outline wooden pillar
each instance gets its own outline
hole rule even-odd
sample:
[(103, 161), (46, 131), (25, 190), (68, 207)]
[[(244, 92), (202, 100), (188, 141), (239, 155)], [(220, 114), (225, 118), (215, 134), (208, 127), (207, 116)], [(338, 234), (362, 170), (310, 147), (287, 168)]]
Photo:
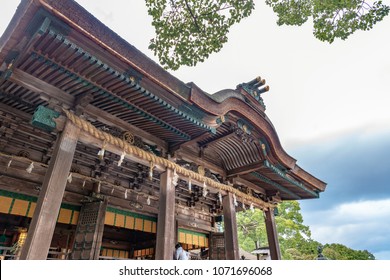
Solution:
[(179, 231), (178, 233), (179, 229), (179, 224), (176, 218), (175, 221), (175, 230), (174, 234), (175, 232), (174, 244), (177, 244), (179, 241)]
[(270, 211), (265, 211), (265, 219), (266, 229), (269, 247), (270, 250), (271, 260), (281, 260), (281, 256), (278, 238), (273, 209), (268, 210)]
[(54, 151), (42, 185), (42, 190), (41, 190), (28, 232), (27, 238), (21, 253), (20, 259), (33, 260), (45, 260), (47, 257), (57, 220), (67, 181), (75, 151), (80, 130), (68, 121), (56, 142)]
[(173, 171), (168, 168), (160, 177), (160, 185), (159, 208), (157, 227), (156, 247), (156, 251), (155, 260), (172, 260), (174, 251), (175, 243), (175, 187), (172, 183)]
[(71, 256), (71, 260), (98, 260), (100, 255), (100, 250), (102, 242), (104, 227), (105, 216), (107, 207), (107, 200), (99, 201), (86, 203), (82, 206), (75, 235), (75, 239)]
[(224, 220), (225, 236), (226, 260), (239, 260), (239, 255), (238, 236), (237, 229), (236, 214), (235, 207), (233, 201), (233, 193), (229, 193), (223, 197), (223, 210)]

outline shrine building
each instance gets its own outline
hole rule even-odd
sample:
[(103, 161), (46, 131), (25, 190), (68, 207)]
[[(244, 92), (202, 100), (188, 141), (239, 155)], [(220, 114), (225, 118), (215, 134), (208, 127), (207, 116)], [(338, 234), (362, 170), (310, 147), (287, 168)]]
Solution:
[(274, 210), (281, 201), (318, 198), (327, 185), (298, 166), (295, 160), (283, 149), (274, 127), (266, 114), (262, 95), (270, 89), (260, 76), (250, 81), (237, 81), (236, 89), (225, 89), (213, 94), (205, 92), (194, 84), (180, 81), (111, 30), (73, 0), (22, 0), (7, 29), (0, 39), (0, 257), (4, 259), (166, 259), (172, 259), (174, 247), (177, 242), (199, 259), (239, 259), (236, 212), (260, 209), (264, 212), (269, 248), (272, 260), (281, 258), (275, 222)]

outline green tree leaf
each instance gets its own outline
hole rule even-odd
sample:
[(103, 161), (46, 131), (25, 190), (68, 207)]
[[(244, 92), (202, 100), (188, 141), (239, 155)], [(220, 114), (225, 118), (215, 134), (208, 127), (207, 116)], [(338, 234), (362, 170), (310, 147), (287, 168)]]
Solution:
[[(303, 218), (300, 212), (301, 208), (299, 202), (295, 201), (286, 201), (278, 205), (279, 215), (275, 218), (282, 257), (282, 259), (291, 260), (312, 260), (317, 258), (318, 254), (318, 247), (323, 247), (323, 254), (326, 258), (334, 260), (375, 260), (374, 255), (367, 251), (355, 250), (340, 244), (328, 244), (324, 245), (312, 239), (310, 228), (304, 224)], [(263, 212), (257, 209), (253, 212), (247, 211), (237, 213), (238, 238), (240, 247), (246, 251), (250, 252), (259, 247), (266, 247), (268, 245)]]
[[(156, 36), (150, 42), (149, 47), (158, 58), (162, 66), (168, 69), (177, 70), (181, 65), (194, 66), (199, 62), (203, 62), (213, 53), (219, 52), (228, 39), (227, 35), (231, 27), (250, 15), (255, 7), (253, 0), (146, 0), (149, 15), (153, 17), (152, 24), (155, 29)], [(265, 3), (271, 7), (278, 17), (277, 25), (295, 25), (299, 26), (307, 22), (309, 18), (313, 18), (313, 35), (320, 40), (331, 43), (336, 39), (346, 39), (357, 30), (370, 30), (378, 22), (388, 15), (390, 8), (379, 1), (371, 4), (364, 0), (265, 0)]]
[(320, 40), (332, 43), (337, 38), (344, 40), (346, 39), (357, 30), (369, 30), (373, 28), (374, 24), (382, 20), (389, 12), (389, 7), (382, 4), (382, 1), (375, 2), (370, 5), (366, 1), (358, 0), (345, 0), (341, 1), (329, 0), (324, 0), (322, 1), (314, 1), (313, 10), (314, 36)]
[(232, 0), (175, 0), (170, 1), (164, 0), (146, 0), (149, 15), (154, 19), (152, 23), (155, 28), (156, 36), (151, 42), (149, 47), (159, 59), (160, 63), (165, 67), (173, 70), (178, 69), (181, 65), (194, 66), (208, 58), (210, 54), (221, 50), (223, 44), (227, 42), (227, 35), (231, 26), (239, 22), (244, 18), (250, 15), (255, 6), (253, 0), (244, 0), (240, 1)]

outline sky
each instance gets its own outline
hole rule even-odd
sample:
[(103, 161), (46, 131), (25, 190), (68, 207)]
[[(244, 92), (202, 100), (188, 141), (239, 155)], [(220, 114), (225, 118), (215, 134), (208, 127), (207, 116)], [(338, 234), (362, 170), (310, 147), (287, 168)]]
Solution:
[[(378, 259), (390, 260), (390, 82), (390, 16), (386, 18), (369, 31), (358, 31), (345, 41), (337, 41), (332, 44), (321, 42), (313, 37), (311, 19), (301, 27), (276, 26), (276, 14), (262, 1), (256, 1), (256, 8), (253, 14), (230, 30), (228, 42), (219, 53), (211, 55), (207, 61), (192, 68), (184, 67), (171, 73), (185, 82), (193, 82), (208, 93), (213, 93), (226, 88), (233, 88), (258, 76), (266, 79), (271, 91), (263, 94), (267, 114), (274, 125), (284, 149), (297, 160), (297, 164), (328, 184), (325, 192), (321, 194), (319, 199), (300, 201), (304, 223), (310, 227), (313, 239), (323, 243), (340, 243), (357, 250), (368, 250)], [(144, 1), (107, 0), (77, 0), (80, 4), (123, 38), (153, 59), (158, 61), (148, 49), (149, 40), (155, 35)], [(4, 31), (18, 4), (19, 0), (1, 0), (0, 21), (0, 34)], [(384, 0), (385, 4), (390, 5), (390, 0)]]

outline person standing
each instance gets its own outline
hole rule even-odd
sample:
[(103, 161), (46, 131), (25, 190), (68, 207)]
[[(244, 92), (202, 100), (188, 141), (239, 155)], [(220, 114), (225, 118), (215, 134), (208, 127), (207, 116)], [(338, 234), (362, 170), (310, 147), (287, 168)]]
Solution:
[(174, 259), (177, 260), (188, 260), (189, 258), (189, 253), (183, 249), (180, 243), (177, 243), (175, 247), (176, 250), (175, 253)]

